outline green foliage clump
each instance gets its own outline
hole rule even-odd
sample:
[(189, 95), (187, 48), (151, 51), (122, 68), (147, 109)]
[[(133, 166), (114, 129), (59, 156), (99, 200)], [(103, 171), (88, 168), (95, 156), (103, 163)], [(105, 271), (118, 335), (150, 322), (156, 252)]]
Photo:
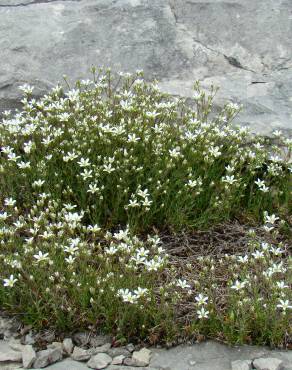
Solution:
[(146, 230), (153, 226), (161, 228), (169, 227), (176, 229), (204, 227), (244, 213), (250, 217), (257, 218), (262, 209), (269, 211), (281, 208), (284, 212), (291, 208), (291, 170), (279, 155), (283, 144), (291, 151), (291, 140), (280, 137), (272, 148), (267, 148), (264, 144), (265, 139), (251, 135), (245, 128), (233, 127), (231, 123), (240, 109), (236, 104), (228, 103), (213, 119), (209, 118), (216, 89), (208, 96), (201, 91), (198, 82), (194, 87), (194, 105), (189, 107), (182, 99), (176, 100), (158, 90), (157, 85), (145, 82), (139, 74), (132, 76), (124, 75), (117, 81), (109, 70), (93, 79), (77, 82), (75, 88), (65, 92), (58, 86), (49, 94), (38, 100), (31, 98), (31, 87), (24, 86), (23, 111), (12, 118), (6, 117), (0, 127), (2, 154), (0, 161), (2, 179), (0, 185), (2, 195), (14, 197), (23, 209), (28, 209), (39, 192), (49, 193), (52, 199), (76, 205), (77, 209), (85, 212), (86, 222), (109, 228), (127, 224), (139, 231)]
[[(158, 235), (162, 229), (180, 230), (202, 228), (237, 216), (254, 221), (262, 219), (264, 209), (265, 231), (270, 232), (282, 228), (287, 235), (291, 232), (289, 222), (279, 222), (273, 211), (288, 220), (291, 215), (291, 167), (289, 163), (292, 141), (275, 132), (275, 142), (249, 133), (247, 129), (233, 126), (232, 121), (241, 108), (230, 102), (216, 115), (211, 117), (215, 88), (209, 96), (201, 90), (198, 82), (194, 86), (194, 99), (192, 105), (160, 92), (156, 84), (144, 82), (141, 72), (112, 76), (110, 71), (94, 71), (93, 80), (79, 81), (67, 91), (58, 86), (40, 100), (32, 98), (32, 87), (24, 86), (23, 110), (13, 116), (8, 111), (0, 125), (0, 242), (0, 307), (12, 314), (23, 314), (23, 320), (37, 328), (52, 326), (59, 330), (72, 330), (90, 325), (100, 331), (114, 333), (119, 340), (175, 341), (179, 338), (198, 338), (202, 336), (222, 339), (232, 343), (259, 343), (282, 345), (291, 333), (291, 260), (286, 246), (267, 243), (254, 236), (245, 253), (215, 257), (203, 256), (181, 263), (172, 255), (166, 254), (167, 245), (161, 245)], [(147, 236), (148, 230), (157, 231), (158, 236)]]

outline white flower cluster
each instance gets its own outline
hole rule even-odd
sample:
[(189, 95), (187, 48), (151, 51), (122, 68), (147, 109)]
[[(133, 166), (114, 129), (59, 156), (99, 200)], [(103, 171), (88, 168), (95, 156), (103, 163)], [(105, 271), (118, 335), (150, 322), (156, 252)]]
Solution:
[[(222, 219), (222, 209), (227, 210), (235, 204), (235, 199), (243, 198), (248, 185), (251, 197), (264, 196), (277, 199), (281, 195), (278, 189), (280, 183), (287, 180), (286, 166), (280, 147), (274, 147), (272, 156), (263, 144), (263, 139), (251, 136), (246, 128), (237, 128), (230, 123), (241, 108), (235, 103), (228, 103), (220, 113), (212, 119), (207, 119), (213, 102), (196, 85), (195, 107), (182, 106), (182, 101), (160, 92), (155, 83), (145, 83), (140, 70), (135, 74), (120, 74), (121, 83), (116, 85), (113, 77), (101, 69), (98, 79), (78, 81), (75, 87), (65, 93), (59, 85), (38, 101), (32, 97), (33, 88), (26, 85), (20, 88), (24, 92), (23, 111), (12, 117), (10, 112), (6, 112), (0, 125), (1, 145), (0, 171), (7, 180), (3, 196), (20, 198), (22, 192), (29, 194), (40, 189), (65, 203), (75, 202), (78, 208), (87, 211), (93, 222), (103, 225), (114, 222), (116, 226), (122, 223), (143, 227), (162, 222), (176, 226), (181, 218), (179, 214), (183, 210), (188, 217), (183, 221), (191, 225), (200, 224), (200, 218), (205, 219), (203, 209), (207, 213), (212, 213), (214, 218)], [(291, 142), (275, 132), (278, 141), (283, 141), (285, 146), (291, 146)], [(253, 189), (252, 182), (256, 183), (261, 195)]]

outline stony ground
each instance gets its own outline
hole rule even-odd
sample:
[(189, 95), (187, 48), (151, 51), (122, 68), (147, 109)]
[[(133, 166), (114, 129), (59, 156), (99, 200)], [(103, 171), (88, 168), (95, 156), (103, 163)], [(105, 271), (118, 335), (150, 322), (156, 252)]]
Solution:
[(20, 94), (17, 87), (25, 82), (35, 85), (37, 94), (43, 94), (66, 74), (73, 81), (78, 78), (86, 78), (92, 65), (111, 66), (114, 70), (130, 72), (143, 68), (148, 79), (158, 78), (162, 89), (176, 95), (191, 97), (193, 80), (200, 79), (204, 88), (209, 89), (212, 83), (221, 87), (216, 102), (221, 106), (226, 99), (244, 104), (244, 111), (237, 117), (237, 122), (251, 126), (253, 130), (268, 133), (275, 129), (292, 132), (292, 100), (292, 16), (290, 0), (159, 0), (152, 1), (145, 0), (0, 0), (0, 111), (19, 105)]
[(155, 347), (147, 348), (130, 344), (123, 346), (114, 346), (114, 341), (108, 336), (94, 335), (88, 332), (78, 332), (61, 340), (57, 338), (53, 332), (33, 333), (29, 327), (19, 325), (16, 320), (0, 317), (0, 366), (0, 370), (9, 370), (25, 368), (59, 370), (81, 370), (90, 368), (94, 369), (121, 370), (231, 370), (292, 370), (292, 351), (272, 350), (264, 347), (246, 346), (232, 347), (212, 341), (181, 345), (168, 349)]
[[(81, 349), (78, 357), (76, 348), (70, 356), (64, 358), (46, 368), (52, 370), (85, 370), (89, 368), (97, 369), (120, 370), (212, 370), (249, 370), (253, 369), (262, 370), (292, 370), (292, 351), (287, 351), (271, 350), (260, 347), (243, 346), (239, 347), (230, 347), (211, 341), (199, 344), (187, 345), (183, 345), (168, 349), (163, 349), (151, 348), (150, 359), (149, 365), (147, 365), (148, 357), (148, 351), (141, 355), (141, 350), (134, 352), (134, 359), (131, 365), (110, 365), (110, 361), (117, 363), (119, 358), (121, 359), (123, 355), (113, 356), (114, 352), (108, 351), (112, 356), (101, 354), (93, 355), (90, 361), (83, 358), (83, 361), (74, 360), (75, 357), (81, 359)], [(0, 370), (9, 370), (22, 368), (21, 362), (14, 362), (8, 363), (0, 362)], [(6, 342), (0, 341), (0, 360), (4, 354), (13, 353), (16, 359), (15, 350), (12, 350)], [(53, 348), (48, 353), (52, 361), (55, 358), (59, 358), (56, 353), (60, 353), (56, 344), (55, 354)], [(138, 366), (137, 357), (146, 361), (144, 366)], [(127, 350), (120, 348), (116, 348), (116, 354), (123, 352), (125, 354)], [(38, 355), (38, 361), (34, 367), (37, 368), (41, 364), (40, 355)], [(133, 357), (133, 353), (127, 354)], [(20, 357), (22, 352), (18, 352)], [(131, 361), (125, 362), (131, 364)]]

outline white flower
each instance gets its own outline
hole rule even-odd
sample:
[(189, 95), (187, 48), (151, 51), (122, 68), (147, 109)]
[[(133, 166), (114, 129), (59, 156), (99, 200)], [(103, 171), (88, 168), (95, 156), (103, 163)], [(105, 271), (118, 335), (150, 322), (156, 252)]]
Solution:
[(65, 213), (64, 218), (67, 223), (75, 225), (80, 222), (83, 216), (83, 214), (78, 214), (77, 212), (71, 213), (73, 212), (70, 212), (66, 214)]
[(269, 191), (269, 187), (268, 187), (265, 185), (263, 185), (263, 186), (259, 188), (259, 190), (265, 193)]
[(198, 310), (197, 311), (198, 317), (201, 319), (208, 318), (209, 316), (209, 311), (207, 310), (203, 307), (202, 307)]
[(147, 261), (146, 260), (145, 265), (148, 271), (155, 271), (159, 270), (162, 266), (164, 262), (163, 261), (160, 257), (156, 262), (154, 259), (153, 259), (149, 261)]
[(114, 238), (121, 241), (122, 240), (126, 241), (127, 240), (129, 235), (129, 231), (128, 227), (124, 230), (119, 230), (119, 232), (113, 234)]
[(64, 204), (64, 208), (69, 211), (70, 211), (77, 207), (76, 205), (73, 205), (69, 203), (68, 204)]
[(247, 263), (249, 258), (248, 257), (247, 255), (243, 256), (240, 256), (237, 258), (240, 263)]
[(234, 175), (227, 175), (224, 177), (222, 177), (222, 182), (223, 182), (227, 183), (231, 185), (237, 181), (237, 178), (236, 180)]
[(140, 205), (136, 199), (131, 199), (130, 198), (129, 203), (126, 207), (128, 208), (129, 207), (136, 208), (134, 207), (139, 207), (139, 205)]
[(10, 288), (14, 286), (14, 285), (18, 280), (19, 279), (15, 279), (13, 274), (7, 279), (3, 279), (3, 285), (6, 287), (10, 287)]
[(25, 153), (29, 154), (31, 151), (34, 145), (35, 144), (31, 141), (27, 141), (29, 142), (25, 142), (24, 145), (23, 149)]
[(277, 306), (277, 307), (282, 309), (284, 312), (288, 309), (292, 309), (292, 306), (290, 305), (289, 304), (289, 300), (285, 300), (285, 301), (281, 299), (279, 299), (279, 303), (280, 302)]
[(7, 206), (14, 206), (16, 202), (17, 201), (12, 198), (7, 198), (4, 200), (4, 204)]
[(62, 113), (61, 112), (58, 116), (61, 121), (68, 121), (69, 117), (70, 119), (70, 114), (66, 112)]
[(146, 197), (142, 202), (142, 205), (145, 207), (150, 207), (153, 202)]
[(41, 180), (34, 181), (32, 184), (33, 187), (41, 187), (45, 182), (46, 181), (39, 179)]
[(279, 256), (283, 253), (285, 252), (280, 248), (271, 247), (270, 250), (271, 253), (276, 256)]
[(135, 290), (134, 291), (134, 292), (137, 298), (138, 299), (144, 296), (148, 293), (148, 289), (147, 288), (143, 288), (139, 287)]
[(265, 185), (265, 183), (262, 179), (261, 181), (259, 178), (255, 181), (256, 186), (257, 185), (259, 186), (257, 187), (261, 187)]
[(114, 255), (118, 250), (116, 246), (112, 245), (111, 246), (105, 249), (104, 252), (109, 255)]
[(229, 102), (226, 106), (227, 108), (233, 110), (237, 111), (240, 107), (237, 103)]
[(63, 161), (66, 162), (72, 161), (78, 157), (78, 156), (73, 150), (72, 152), (68, 152), (66, 156), (65, 154), (63, 157)]
[(169, 151), (170, 157), (174, 158), (178, 158), (182, 156), (181, 155), (180, 149), (181, 148), (177, 147), (173, 149), (170, 149)]
[(20, 157), (21, 156), (17, 156), (15, 153), (11, 152), (13, 153), (9, 153), (8, 156), (8, 160), (13, 162), (17, 162), (17, 161)]
[(121, 99), (120, 104), (123, 110), (129, 111), (133, 109), (132, 103), (132, 99), (131, 101), (130, 99), (126, 101), (122, 100)]
[(65, 258), (65, 261), (69, 264), (73, 264), (76, 258), (75, 256), (69, 255), (69, 256)]
[(35, 87), (28, 85), (30, 84), (26, 84), (19, 86), (19, 90), (23, 91), (26, 94), (31, 94), (34, 88)]
[(147, 257), (149, 253), (149, 250), (148, 250), (143, 247), (141, 247), (141, 248), (137, 250), (137, 255), (141, 257)]
[(156, 111), (150, 112), (149, 111), (145, 113), (148, 118), (155, 118), (161, 113), (157, 112), (154, 112)]
[(67, 95), (69, 100), (71, 101), (75, 101), (79, 100), (79, 95), (80, 91), (77, 89), (73, 89), (69, 91), (65, 94)]
[(66, 246), (64, 247), (64, 251), (72, 255), (73, 255), (77, 252), (79, 248), (76, 246), (72, 244), (68, 246)]
[(6, 213), (8, 212), (0, 212), (0, 220), (5, 220), (10, 216)]
[(268, 243), (264, 242), (263, 243), (262, 241), (261, 246), (264, 251), (268, 251), (270, 247), (270, 245)]
[(203, 294), (200, 293), (200, 294), (195, 297), (195, 301), (196, 300), (198, 305), (206, 305), (208, 300), (208, 297), (203, 295)]
[(264, 257), (264, 253), (262, 251), (258, 251), (258, 250), (254, 252), (253, 251), (252, 255), (255, 259), (259, 259)]
[(118, 296), (120, 296), (124, 302), (133, 303), (131, 304), (136, 303), (137, 299), (137, 297), (128, 289), (119, 289), (117, 293), (118, 293)]
[(21, 161), (17, 163), (17, 165), (20, 169), (24, 169), (32, 167), (30, 165), (30, 162), (29, 161), (25, 162), (23, 161)]
[(83, 179), (85, 181), (89, 178), (93, 177), (92, 176), (92, 172), (93, 172), (92, 170), (84, 169), (82, 173), (80, 173), (80, 175)]
[(272, 226), (264, 225), (263, 228), (266, 232), (269, 232), (273, 230), (275, 228)]
[(143, 198), (149, 197), (149, 192), (147, 188), (145, 190), (139, 189), (137, 192), (138, 195)]
[(45, 261), (49, 259), (48, 254), (49, 253), (42, 253), (42, 251), (39, 251), (39, 253), (34, 255), (34, 258), (38, 261), (36, 262), (40, 262)]
[(115, 168), (111, 166), (113, 165), (110, 163), (108, 164), (104, 164), (103, 167), (103, 171), (109, 173), (114, 172), (115, 170)]
[(276, 284), (279, 289), (282, 289), (289, 288), (288, 284), (287, 286), (284, 281), (277, 281)]
[(92, 193), (93, 194), (99, 191), (100, 190), (98, 186), (96, 185), (98, 184), (92, 183), (94, 184), (89, 184), (89, 189), (87, 191), (88, 193)]
[(246, 286), (247, 282), (248, 281), (244, 281), (240, 282), (239, 280), (236, 280), (234, 284), (231, 287), (231, 289), (233, 289), (237, 291), (241, 290), (242, 289)]
[(220, 148), (221, 147), (210, 147), (209, 152), (212, 156), (216, 158), (220, 156), (221, 155)]
[(225, 166), (225, 168), (228, 173), (232, 173), (233, 172), (235, 168), (233, 166), (227, 165), (229, 166)]
[(276, 137), (280, 137), (282, 135), (282, 131), (280, 130), (275, 130), (273, 133), (274, 136)]
[(279, 217), (277, 217), (273, 214), (269, 216), (266, 212), (265, 215), (265, 222), (270, 224), (274, 224), (278, 219), (279, 221)]
[(186, 280), (179, 279), (176, 284), (177, 286), (183, 289), (191, 288), (191, 287), (187, 282)]
[(100, 225), (94, 224), (96, 225), (90, 225), (86, 228), (93, 233), (99, 232), (101, 229), (99, 226)]
[(86, 159), (82, 158), (81, 157), (80, 161), (76, 162), (78, 163), (80, 167), (89, 167), (91, 165), (89, 160), (87, 157)]
[(131, 134), (128, 134), (128, 139), (126, 140), (130, 143), (135, 143), (139, 141), (140, 139), (140, 137), (137, 137), (135, 134), (135, 133)]
[(191, 188), (195, 187), (196, 185), (197, 187), (197, 181), (195, 180), (190, 180), (192, 179), (188, 180), (187, 186), (189, 186)]

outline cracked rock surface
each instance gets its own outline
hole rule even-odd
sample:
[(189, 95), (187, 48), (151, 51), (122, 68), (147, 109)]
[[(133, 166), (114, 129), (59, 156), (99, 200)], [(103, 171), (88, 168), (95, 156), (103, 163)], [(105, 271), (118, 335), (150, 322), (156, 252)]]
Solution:
[(193, 82), (198, 79), (202, 81), (202, 87), (208, 90), (212, 83), (220, 87), (216, 100), (216, 106), (222, 106), (226, 100), (243, 103), (244, 109), (237, 118), (237, 122), (251, 127), (257, 132), (268, 133), (275, 129), (292, 132), (292, 15), (291, 0), (95, 0), (0, 0), (0, 111), (19, 106), (20, 95), (17, 86), (26, 82), (35, 86), (35, 92), (40, 95), (49, 90), (65, 73), (73, 81), (79, 78), (88, 78), (91, 65), (111, 66), (113, 70), (133, 72), (137, 69), (143, 69), (147, 79), (157, 78), (162, 89), (172, 94), (191, 97)]

